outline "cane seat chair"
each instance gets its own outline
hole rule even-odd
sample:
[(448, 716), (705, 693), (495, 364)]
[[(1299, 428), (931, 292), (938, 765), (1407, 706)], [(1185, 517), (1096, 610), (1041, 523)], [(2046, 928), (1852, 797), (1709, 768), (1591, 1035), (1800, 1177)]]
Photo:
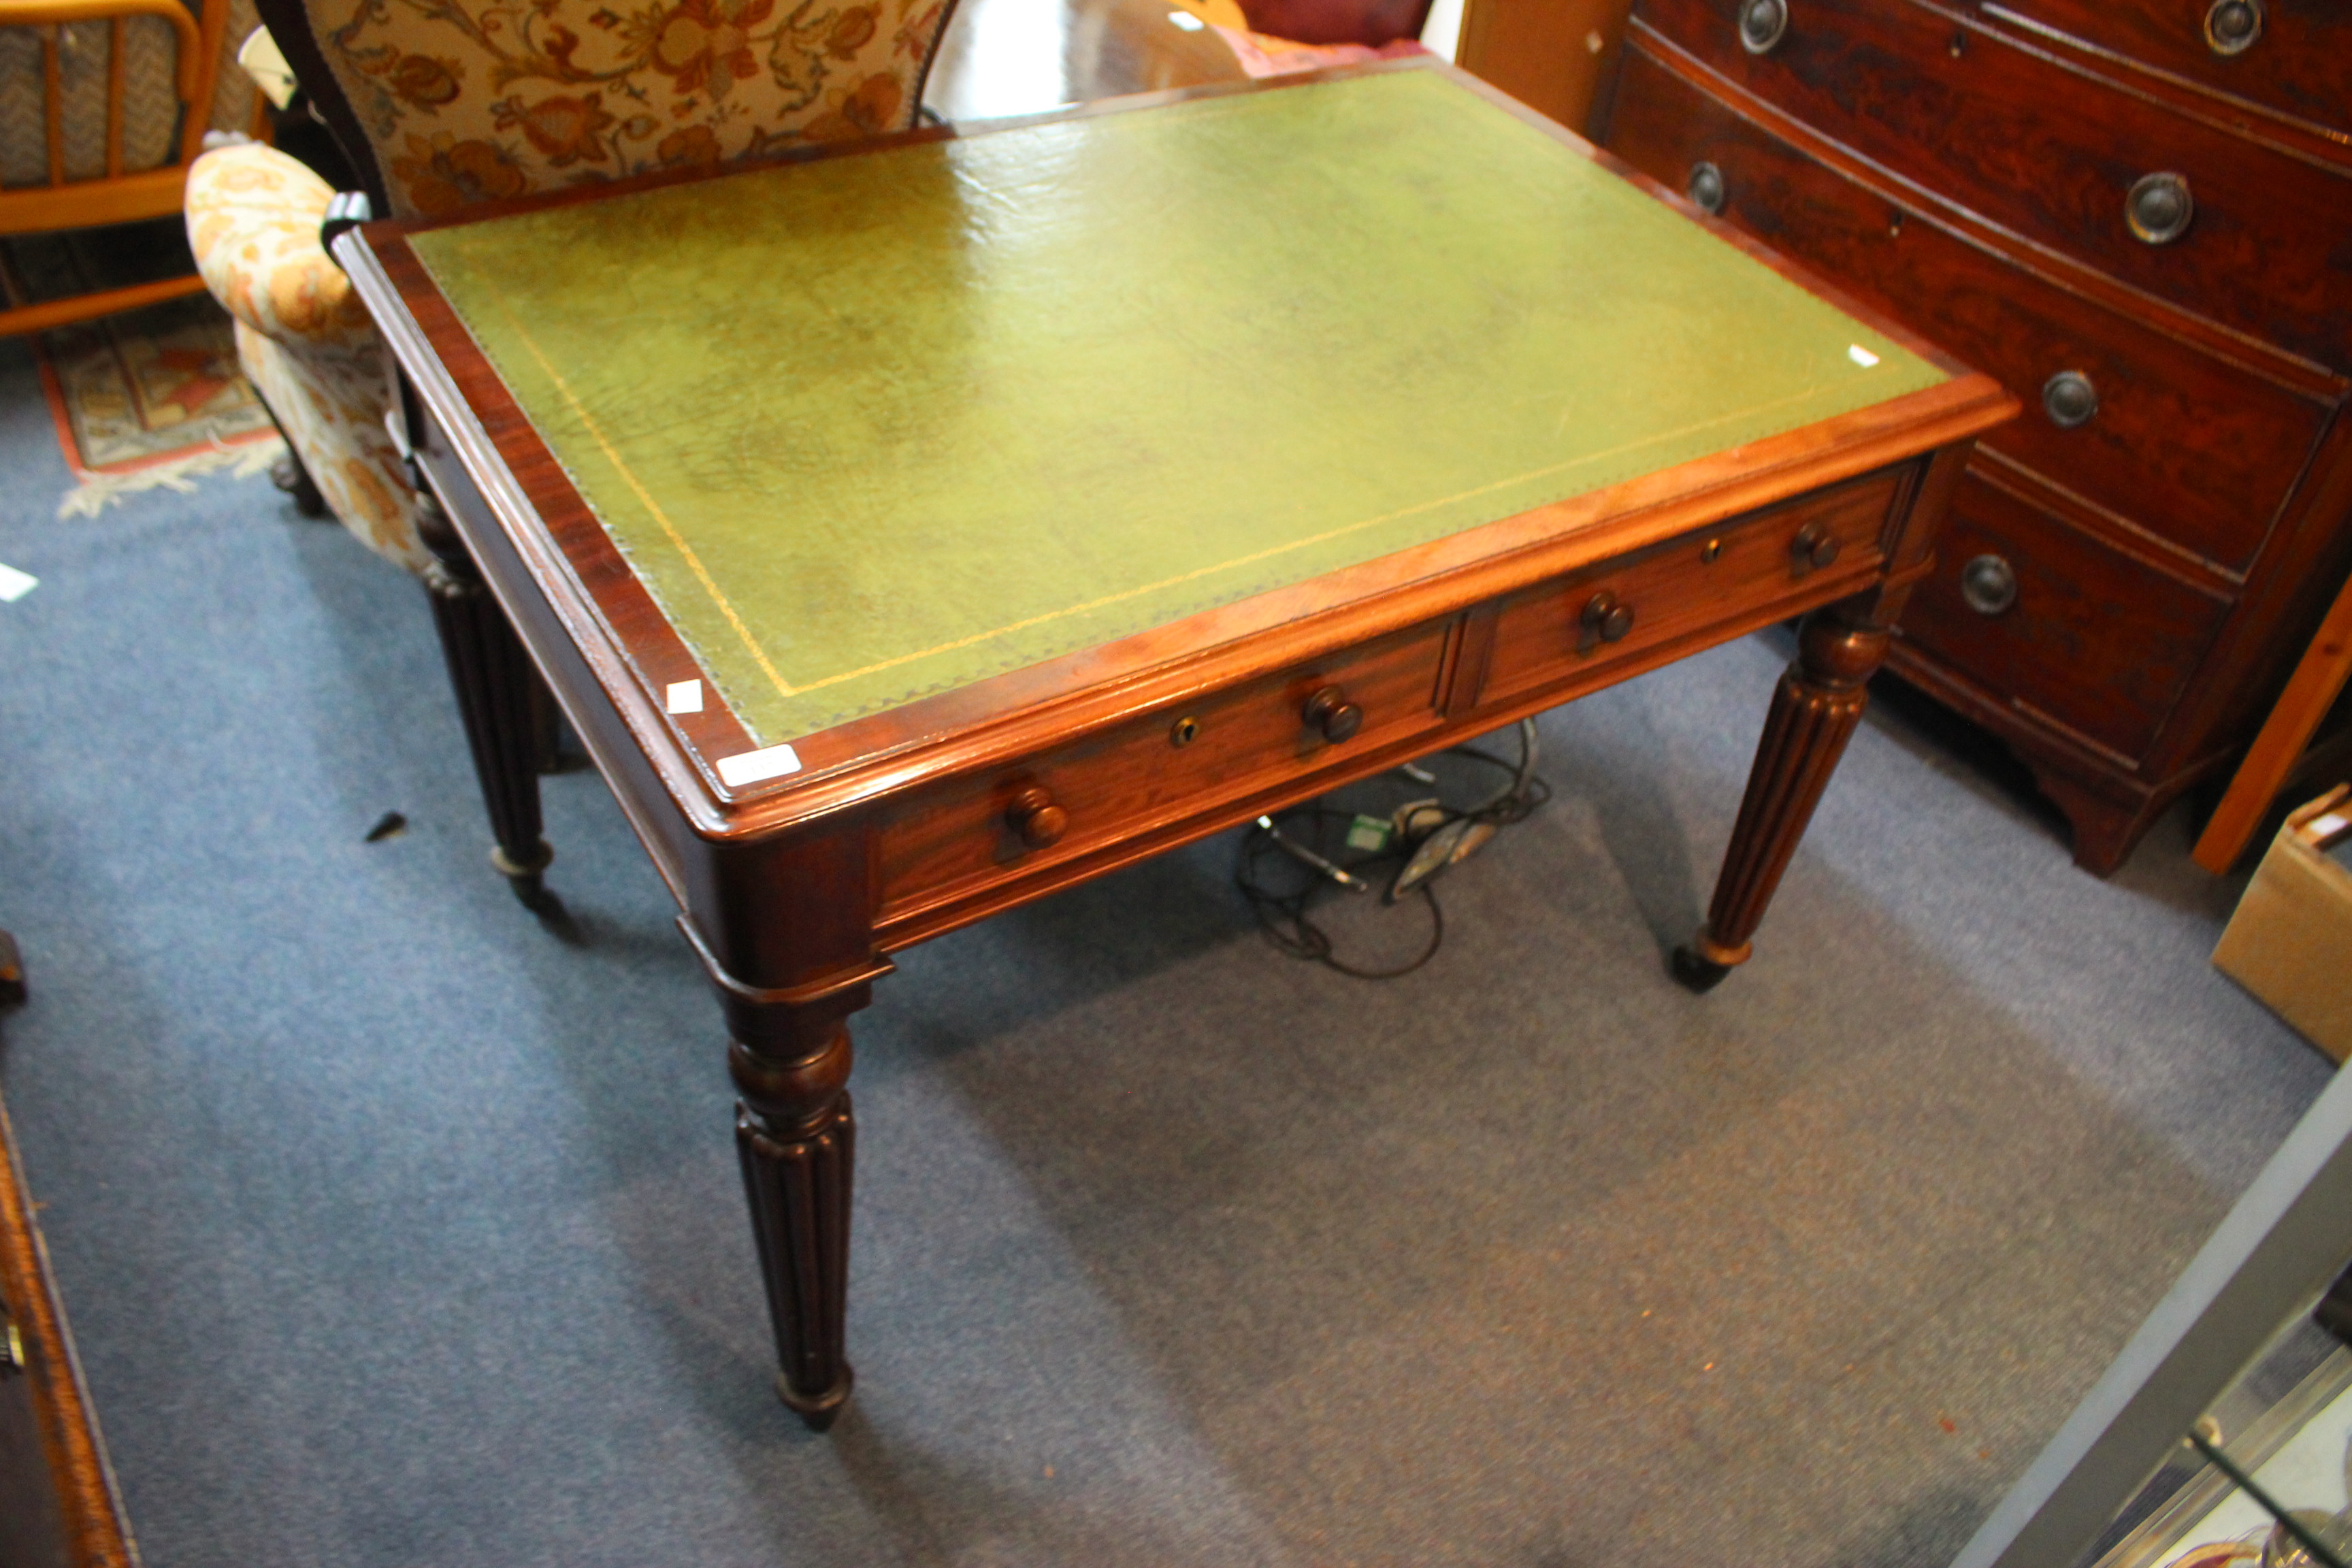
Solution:
[[(341, 143), (377, 216), (439, 216), (525, 193), (666, 169), (712, 166), (909, 128), (952, 0), (664, 0), (646, 7), (599, 0), (262, 0), (261, 17), (313, 105)], [(205, 282), (236, 320), (239, 358), (325, 506), (368, 546), (419, 574), (430, 593), (497, 840), (492, 858), (527, 903), (541, 908), (536, 726), (520, 717), (539, 689), (534, 673), (431, 495), (421, 494), (396, 442), (383, 343), (342, 274), (319, 243), (331, 192), (317, 175), (270, 147), (247, 143), (209, 153), (192, 170), (185, 215)]]
[[(259, 123), (259, 97), (227, 58), (256, 22), (254, 0), (203, 0), (199, 9), (175, 0), (0, 0), (0, 237), (98, 227), (180, 212), (186, 177), (208, 131), (251, 132)], [(60, 300), (16, 303), (0, 311), (0, 335), (35, 331), (203, 289), (202, 279), (193, 274), (101, 288)]]

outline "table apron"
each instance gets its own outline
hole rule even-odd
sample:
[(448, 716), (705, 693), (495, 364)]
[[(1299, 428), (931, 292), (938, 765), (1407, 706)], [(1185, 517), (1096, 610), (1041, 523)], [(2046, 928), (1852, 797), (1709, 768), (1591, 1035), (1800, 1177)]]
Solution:
[[(1926, 457), (1606, 559), (1252, 681), (1178, 700), (1015, 758), (881, 795), (772, 835), (722, 839), (696, 831), (633, 731), (659, 722), (632, 670), (594, 668), (581, 647), (610, 645), (565, 624), (435, 421), (419, 452), (478, 566), (719, 972), (761, 986), (869, 968), (877, 957), (1440, 750), (1808, 610), (1885, 585), (1895, 563), (1907, 579), (1921, 566), (1904, 537)], [(1364, 712), (1360, 730), (1330, 742), (1305, 722), (1306, 704), (1328, 687)], [(1042, 790), (1068, 826), (1042, 847), (1024, 841), (1011, 809), (1027, 792)], [(775, 891), (818, 877), (832, 894), (820, 932), (776, 905), (803, 901)], [(1631, 611), (1631, 625), (1609, 638), (1589, 611), (1603, 597)], [(1834, 541), (1833, 559), (1815, 567), (1800, 538)], [(1189, 720), (1194, 733), (1180, 746), (1173, 734)]]
[[(1884, 582), (1919, 469), (1907, 464), (1588, 566), (1259, 680), (1170, 704), (1081, 740), (875, 804), (871, 815), (877, 870), (876, 944), (895, 952), (1046, 894), (1429, 754)], [(1069, 816), (1063, 837), (1042, 850), (1023, 843), (1009, 811), (1021, 795), (1042, 788)], [(1306, 702), (1334, 685), (1364, 710), (1361, 730), (1334, 744), (1300, 721)], [(1824, 568), (1791, 568), (1791, 541), (1811, 524), (1840, 542), (1836, 561)], [(1585, 625), (1584, 609), (1604, 594), (1633, 611), (1631, 629), (1608, 641)], [(1190, 720), (1193, 737), (1179, 747), (1173, 736)]]

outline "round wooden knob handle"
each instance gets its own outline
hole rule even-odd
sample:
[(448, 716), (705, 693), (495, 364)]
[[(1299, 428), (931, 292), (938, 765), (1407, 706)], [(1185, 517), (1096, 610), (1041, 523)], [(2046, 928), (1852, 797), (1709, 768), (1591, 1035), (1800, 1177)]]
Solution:
[(1594, 595), (1586, 604), (1581, 617), (1584, 625), (1602, 642), (1616, 642), (1629, 635), (1635, 619), (1633, 609), (1612, 592), (1603, 591)]
[(1791, 552), (1801, 568), (1825, 568), (1836, 561), (1842, 550), (1842, 541), (1818, 522), (1809, 522), (1801, 527), (1792, 542)]
[(1341, 742), (1352, 738), (1360, 729), (1363, 717), (1361, 709), (1349, 700), (1340, 688), (1335, 685), (1320, 688), (1310, 696), (1303, 709), (1303, 718), (1307, 726), (1318, 731), (1329, 742)]
[(1016, 795), (1006, 809), (1005, 819), (1024, 843), (1031, 847), (1044, 847), (1058, 840), (1066, 833), (1069, 819), (1066, 810), (1054, 802), (1049, 793), (1041, 786), (1029, 786)]

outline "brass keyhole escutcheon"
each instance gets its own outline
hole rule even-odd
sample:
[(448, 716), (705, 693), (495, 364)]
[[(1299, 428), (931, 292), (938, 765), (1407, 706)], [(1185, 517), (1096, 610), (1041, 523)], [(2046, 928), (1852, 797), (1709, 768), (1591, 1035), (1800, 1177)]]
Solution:
[(1603, 643), (1612, 643), (1623, 639), (1633, 628), (1635, 617), (1633, 609), (1611, 591), (1604, 590), (1592, 595), (1583, 608), (1580, 620), (1591, 637)]
[(1187, 715), (1179, 719), (1171, 726), (1170, 740), (1171, 746), (1181, 748), (1187, 746), (1199, 737), (1201, 726), (1198, 718)]
[(1800, 574), (1814, 569), (1826, 568), (1837, 560), (1842, 551), (1842, 542), (1833, 533), (1818, 522), (1808, 522), (1800, 529), (1791, 542), (1792, 569)]
[(2144, 175), (2129, 188), (2125, 205), (2127, 226), (2135, 237), (2148, 245), (2168, 245), (2188, 231), (2194, 217), (2194, 203), (2188, 179), (2178, 173), (2161, 172)]
[(1720, 215), (1726, 203), (1727, 188), (1721, 170), (1710, 161), (1701, 161), (1693, 165), (1686, 183), (1686, 194), (1693, 204), (1710, 215)]
[(2265, 18), (2262, 0), (2215, 0), (2206, 14), (2203, 26), (2204, 37), (2210, 51), (2225, 58), (2243, 52), (2261, 37)]
[(1723, 552), (1724, 542), (1720, 537), (1708, 539), (1702, 544), (1699, 554), (1703, 564), (1712, 565), (1718, 561)]
[(1005, 810), (1005, 820), (1026, 846), (1033, 848), (1047, 847), (1059, 839), (1067, 829), (1069, 819), (1066, 810), (1054, 802), (1049, 792), (1041, 786), (1030, 785), (1016, 793)]
[(2016, 574), (2011, 563), (1999, 554), (1984, 553), (1967, 561), (1961, 572), (1961, 591), (1964, 601), (1976, 614), (1995, 617), (2008, 611), (2017, 600), (2019, 587)]
[(2053, 424), (2062, 428), (2074, 428), (2086, 423), (2098, 412), (2098, 397), (2095, 385), (2087, 375), (2078, 371), (2065, 370), (2053, 374), (2042, 388), (2042, 405), (2046, 415)]
[(1342, 742), (1353, 737), (1360, 729), (1363, 717), (1361, 709), (1348, 700), (1342, 689), (1334, 684), (1319, 688), (1309, 697), (1303, 709), (1302, 716), (1306, 726), (1321, 733), (1325, 740), (1334, 743)]
[(1749, 54), (1760, 56), (1768, 53), (1782, 39), (1790, 21), (1786, 0), (1744, 0), (1738, 13), (1738, 28), (1742, 46)]

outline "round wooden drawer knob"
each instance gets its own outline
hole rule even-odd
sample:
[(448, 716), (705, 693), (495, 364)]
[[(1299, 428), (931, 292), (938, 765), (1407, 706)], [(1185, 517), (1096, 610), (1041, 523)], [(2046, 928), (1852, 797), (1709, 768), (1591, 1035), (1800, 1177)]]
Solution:
[(1303, 710), (1303, 721), (1330, 742), (1342, 742), (1353, 737), (1360, 729), (1363, 717), (1361, 709), (1349, 700), (1339, 687), (1333, 685), (1320, 688), (1309, 697)]
[(2057, 373), (2047, 381), (2042, 390), (2042, 404), (2046, 414), (2053, 423), (2062, 428), (2074, 428), (2087, 423), (2098, 410), (2098, 395), (2089, 376), (2078, 371), (2067, 370)]
[(2014, 605), (2018, 594), (2018, 581), (2012, 565), (2000, 554), (1984, 553), (1972, 558), (1963, 567), (1961, 576), (1962, 597), (1971, 610), (1987, 616), (1998, 616)]
[(1702, 161), (1692, 165), (1685, 186), (1687, 197), (1697, 206), (1709, 215), (1720, 215), (1726, 204), (1727, 189), (1721, 170), (1711, 162)]
[(1633, 608), (1621, 600), (1612, 592), (1603, 591), (1593, 595), (1586, 604), (1581, 617), (1584, 626), (1601, 642), (1618, 642), (1629, 635), (1634, 624), (1635, 617)]
[(1808, 522), (1801, 527), (1792, 540), (1791, 553), (1800, 571), (1827, 567), (1837, 560), (1842, 551), (1842, 542), (1833, 533), (1818, 522)]
[(2126, 217), (2133, 237), (2148, 245), (2164, 245), (2174, 241), (2188, 230), (2194, 217), (2194, 203), (2188, 179), (2178, 173), (2163, 172), (2147, 174), (2134, 183), (2126, 195)]
[(1738, 28), (1742, 46), (1748, 53), (1760, 56), (1769, 52), (1784, 36), (1790, 19), (1786, 0), (1745, 0), (1738, 10)]
[(1028, 847), (1045, 847), (1062, 838), (1068, 826), (1068, 815), (1042, 786), (1030, 786), (1016, 794), (1005, 811), (1006, 821)]
[(2203, 29), (2206, 42), (2214, 54), (2226, 57), (2239, 54), (2252, 45), (2262, 35), (2264, 18), (2262, 0), (2215, 0), (2205, 16)]

